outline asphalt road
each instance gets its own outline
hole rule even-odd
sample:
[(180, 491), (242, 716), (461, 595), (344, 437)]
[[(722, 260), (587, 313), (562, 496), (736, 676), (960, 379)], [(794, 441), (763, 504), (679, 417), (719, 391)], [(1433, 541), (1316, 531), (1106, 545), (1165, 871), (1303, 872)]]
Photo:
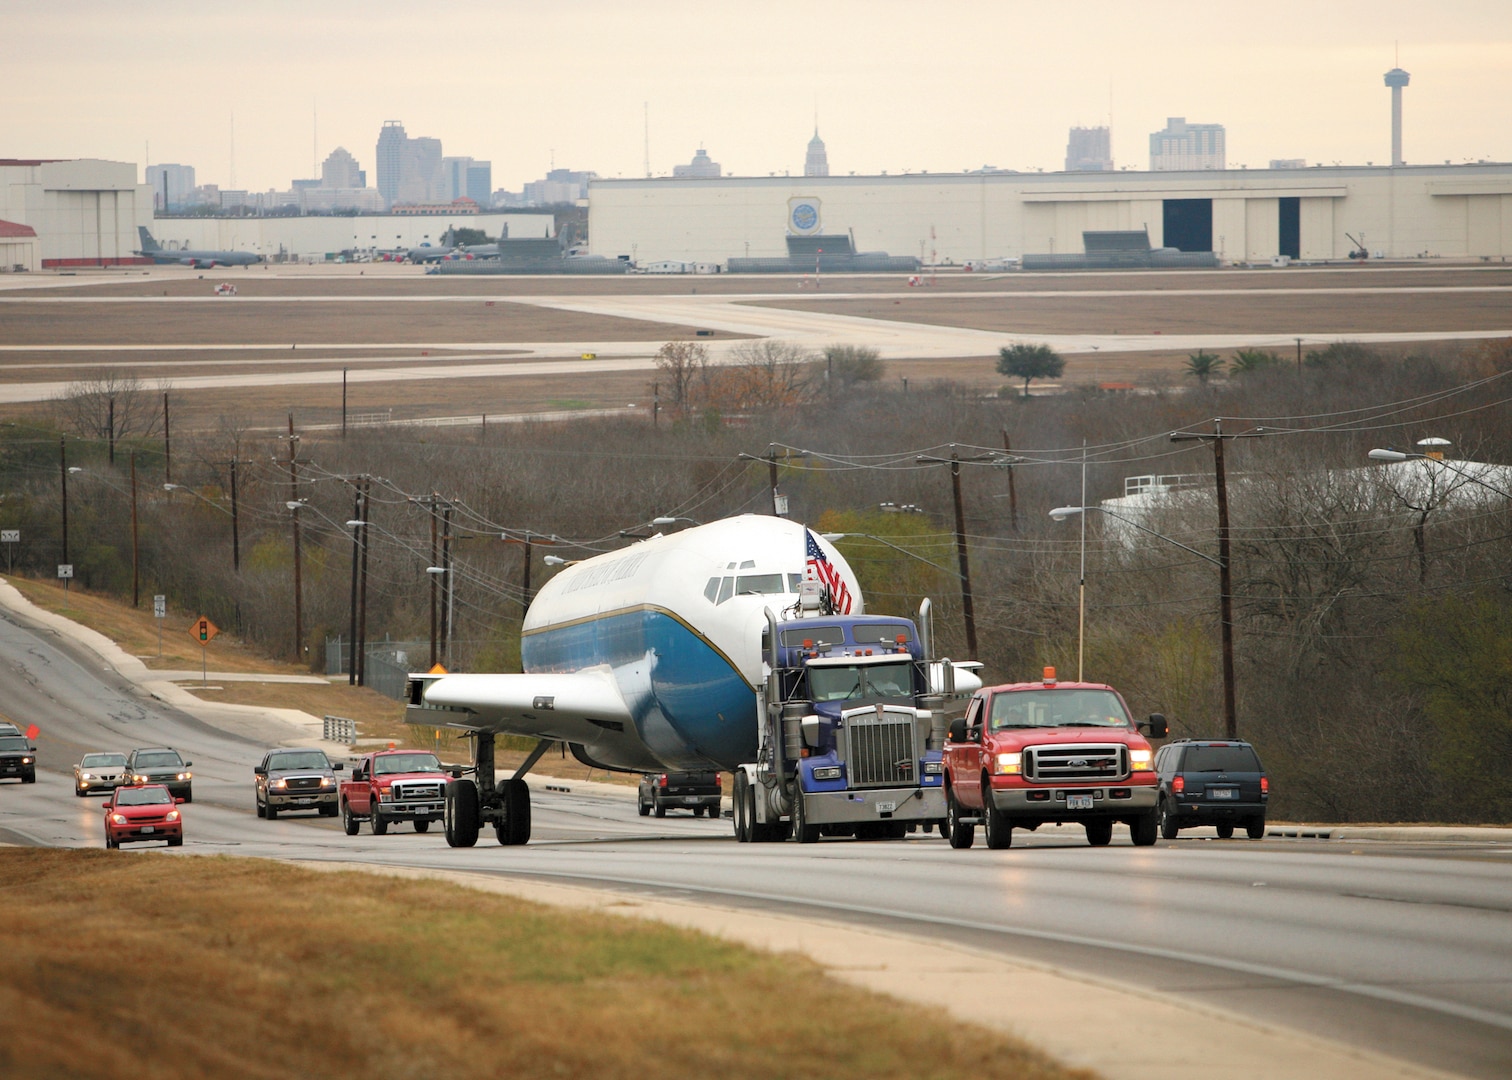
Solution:
[[(509, 874), (787, 912), (932, 936), (1164, 992), (1449, 1072), (1501, 1080), (1512, 1073), (1512, 850), (1492, 844), (1185, 839), (1136, 850), (1120, 828), (1110, 848), (1088, 849), (1078, 828), (1015, 834), (1014, 849), (954, 851), (933, 835), (900, 842), (736, 845), (727, 820), (637, 818), (633, 798), (535, 790), (535, 840), (525, 848), (448, 849), (439, 831), (346, 838), (334, 819), (284, 817), (269, 823), (253, 815), (251, 769), (264, 747), (215, 729), (147, 697), (74, 643), (0, 612), (0, 701), (10, 718), (42, 727), (36, 785), (0, 784), (0, 842), (73, 846), (102, 845), (101, 798), (75, 798), (69, 768), (83, 751), (171, 743), (194, 761), (195, 803), (185, 808), (186, 854), (198, 852), (337, 862), (348, 861)], [(1204, 1074), (1224, 1075), (1221, 1062)]]

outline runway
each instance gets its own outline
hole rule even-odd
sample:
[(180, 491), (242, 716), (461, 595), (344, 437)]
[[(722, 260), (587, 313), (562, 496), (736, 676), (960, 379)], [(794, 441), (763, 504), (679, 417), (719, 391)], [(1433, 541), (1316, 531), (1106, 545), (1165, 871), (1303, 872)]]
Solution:
[[(80, 646), (9, 611), (0, 620), (0, 690), (12, 719), (41, 726), (38, 784), (0, 786), (0, 842), (98, 847), (100, 800), (75, 798), (67, 769), (84, 751), (171, 743), (194, 761), (195, 802), (185, 808), (187, 854), (222, 853), (337, 864), (357, 862), (466, 871), (689, 899), (743, 911), (787, 914), (969, 946), (972, 951), (1077, 973), (1459, 1075), (1502, 1078), (1512, 1070), (1512, 844), (1185, 839), (1136, 850), (1120, 828), (1110, 849), (1090, 849), (1074, 827), (1016, 834), (1010, 851), (954, 851), (932, 835), (899, 842), (735, 845), (728, 821), (637, 818), (631, 797), (535, 789), (535, 840), (525, 848), (448, 849), (439, 833), (344, 836), (333, 819), (257, 820), (252, 811), (251, 769), (263, 744), (216, 729), (147, 696)], [(1177, 1035), (1150, 1029), (1152, 1046)]]

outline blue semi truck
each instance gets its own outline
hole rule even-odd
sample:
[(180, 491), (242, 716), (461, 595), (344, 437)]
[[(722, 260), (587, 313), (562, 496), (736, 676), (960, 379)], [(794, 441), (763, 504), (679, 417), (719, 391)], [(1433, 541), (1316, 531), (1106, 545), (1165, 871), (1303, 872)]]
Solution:
[(758, 759), (735, 770), (733, 799), (735, 836), (744, 843), (795, 839), (810, 844), (824, 836), (851, 836), (861, 839), (900, 839), (914, 828), (930, 829), (945, 819), (942, 753), (947, 727), (946, 704), (979, 685), (972, 662), (931, 661), (928, 642), (929, 602), (923, 602), (918, 622), (891, 616), (811, 613), (781, 622), (769, 609), (762, 643), (767, 678), (758, 689)]

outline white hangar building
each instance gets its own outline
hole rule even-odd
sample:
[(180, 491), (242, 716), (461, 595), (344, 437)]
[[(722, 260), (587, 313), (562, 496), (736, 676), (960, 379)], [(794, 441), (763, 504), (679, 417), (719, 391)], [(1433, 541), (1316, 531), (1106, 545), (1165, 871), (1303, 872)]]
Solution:
[(719, 262), (732, 257), (786, 256), (788, 236), (852, 234), (855, 248), (943, 263), (1038, 254), (1082, 254), (1084, 231), (1147, 229), (1151, 246), (1213, 252), (1227, 262), (1262, 262), (1283, 255), (1302, 260), (1344, 259), (1354, 247), (1347, 233), (1384, 258), (1481, 257), (1500, 261), (1512, 255), (1512, 164), (1379, 167), (1360, 166), (1178, 172), (906, 174), (902, 176), (597, 179), (589, 184), (589, 233), (593, 254), (645, 261), (670, 260)]
[(138, 184), (136, 164), (90, 159), (58, 160), (24, 159), (0, 159), (0, 221), (28, 228), (35, 233), (36, 269), (88, 266), (135, 265), (144, 261), (133, 254), (141, 246), (137, 226), (152, 224), (154, 197), (151, 187)]

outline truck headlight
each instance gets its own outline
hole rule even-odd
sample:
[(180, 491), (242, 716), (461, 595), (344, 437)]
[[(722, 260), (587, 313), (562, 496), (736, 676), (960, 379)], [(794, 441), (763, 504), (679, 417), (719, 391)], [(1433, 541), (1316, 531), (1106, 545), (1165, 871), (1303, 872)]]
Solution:
[(1130, 754), (1131, 770), (1136, 771), (1149, 771), (1152, 767), (1152, 751), (1148, 749), (1131, 749)]
[(379, 797), (380, 801), (391, 801), (393, 797), (393, 793), (391, 788), (380, 788), (379, 793)]
[(188, 772), (185, 772), (177, 774), (177, 780), (183, 781), (192, 779), (192, 773)]
[(838, 766), (827, 766), (815, 768), (812, 773), (813, 779), (817, 781), (824, 780), (836, 780), (841, 778), (842, 774), (842, 769)]
[(995, 772), (999, 774), (1017, 774), (1021, 773), (1022, 752), (1004, 752), (996, 754), (994, 761)]
[(284, 790), (287, 786), (287, 781), (283, 778), (279, 778), (274, 780), (271, 786), (276, 789)]
[(323, 788), (330, 788), (335, 786), (335, 782), (333, 778), (329, 777), (322, 777), (319, 785)]
[(926, 761), (923, 766), (923, 772), (927, 775), (936, 775), (943, 773), (943, 762), (939, 761)]

